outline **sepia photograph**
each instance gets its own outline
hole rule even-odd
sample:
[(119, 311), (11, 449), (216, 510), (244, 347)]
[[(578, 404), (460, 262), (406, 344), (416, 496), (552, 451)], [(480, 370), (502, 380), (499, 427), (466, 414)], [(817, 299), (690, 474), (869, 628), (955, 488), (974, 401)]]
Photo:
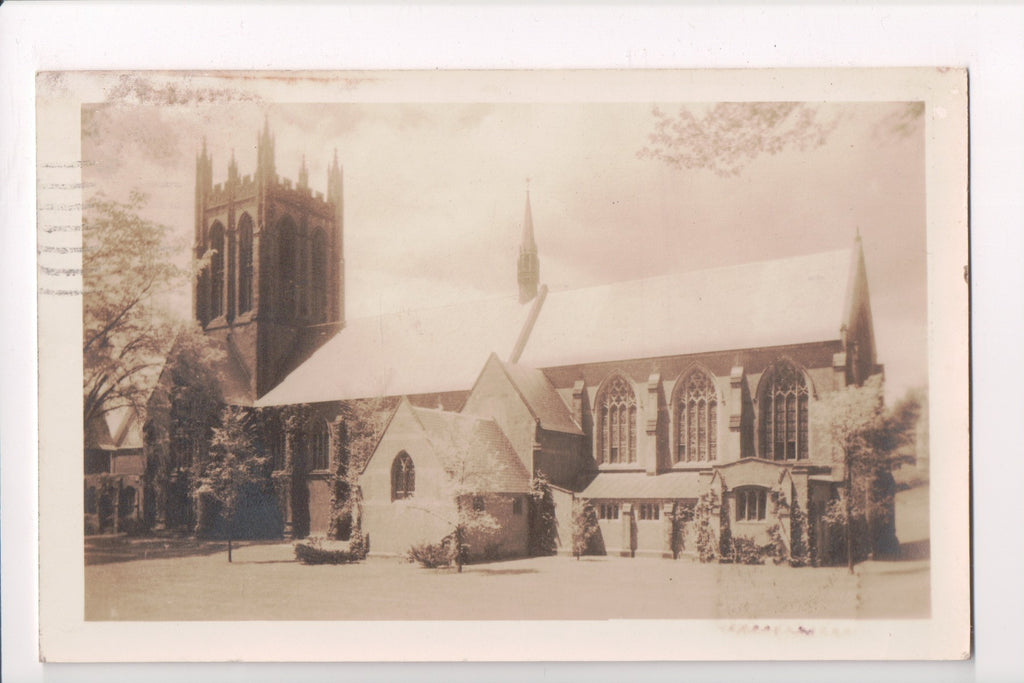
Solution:
[[(961, 70), (875, 70), (852, 72), (46, 72), (38, 74), (40, 143), (40, 309), (41, 391), (82, 381), (80, 434), (47, 435), (48, 417), (70, 416), (77, 398), (41, 405), (41, 476), (67, 495), (40, 498), (44, 517), (74, 539), (68, 548), (41, 547), (41, 601), (59, 577), (81, 576), (70, 618), (87, 630), (182, 622), (330, 622), (378, 633), (436, 623), (487, 629), (528, 622), (693, 632), (718, 644), (657, 650), (662, 658), (690, 659), (725, 650), (729, 637), (759, 628), (784, 638), (863, 633), (857, 648), (834, 643), (802, 658), (858, 658), (877, 646), (873, 629), (908, 631), (893, 650), (940, 658), (965, 657), (969, 631), (967, 415), (966, 255), (966, 74)], [(932, 554), (932, 536), (959, 559)]]

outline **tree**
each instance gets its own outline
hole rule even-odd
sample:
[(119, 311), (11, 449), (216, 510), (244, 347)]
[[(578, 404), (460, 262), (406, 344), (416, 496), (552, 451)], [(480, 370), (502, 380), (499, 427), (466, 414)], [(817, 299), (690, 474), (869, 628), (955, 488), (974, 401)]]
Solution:
[(531, 480), (529, 516), (529, 553), (534, 556), (549, 555), (556, 552), (558, 534), (554, 500), (549, 481), (543, 472), (538, 472)]
[(843, 527), (848, 568), (852, 574), (855, 557), (854, 539), (857, 525), (867, 524), (868, 539), (864, 539), (872, 549), (888, 550), (880, 546), (894, 543), (894, 538), (879, 538), (880, 532), (892, 537), (892, 468), (906, 457), (899, 452), (913, 437), (920, 405), (912, 398), (898, 403), (888, 411), (884, 405), (881, 375), (870, 377), (862, 386), (850, 386), (823, 396), (814, 412), (817, 433), (823, 436), (843, 468), (843, 498), (830, 504), (825, 520)]
[(486, 495), (496, 491), (507, 467), (481, 430), (481, 420), (453, 413), (441, 413), (446, 424), (442, 432), (433, 434), (432, 442), (436, 452), (443, 465), (446, 477), (441, 485), (441, 495), (434, 501), (421, 499), (418, 495), (405, 500), (405, 504), (423, 511), (443, 522), (451, 530), (443, 542), (447, 544), (451, 561), (460, 573), (468, 558), (468, 543), (472, 536), (488, 534), (499, 529), (500, 525), (495, 517), (486, 511)]
[(838, 119), (824, 120), (815, 106), (794, 102), (720, 102), (701, 115), (695, 114), (688, 105), (681, 106), (675, 115), (669, 114), (656, 107), (652, 111), (655, 121), (653, 132), (649, 134), (649, 145), (640, 151), (639, 157), (660, 160), (676, 168), (711, 170), (721, 176), (734, 176), (739, 174), (748, 162), (764, 154), (774, 155), (788, 148), (804, 150), (823, 145), (838, 123)]
[(343, 538), (347, 531), (362, 540), (361, 524), (359, 514), (360, 506), (358, 480), (364, 466), (372, 454), (394, 409), (395, 400), (382, 397), (342, 402), (338, 419), (340, 424), (334, 470), (332, 474), (331, 497), (331, 507), (332, 513), (329, 536), (333, 538)]
[[(222, 404), (219, 382), (215, 371), (216, 363), (224, 357), (224, 350), (213, 345), (195, 322), (180, 328), (146, 404), (145, 430), (146, 481), (155, 489), (157, 522), (162, 525), (167, 521), (172, 480), (187, 474), (196, 457), (208, 452), (212, 430), (217, 423)], [(177, 500), (178, 523), (186, 522), (191, 516), (187, 499)], [(186, 495), (190, 486), (183, 480), (179, 491)]]
[[(842, 120), (839, 115), (830, 114), (817, 105), (801, 102), (719, 102), (702, 113), (696, 113), (691, 105), (681, 105), (675, 114), (667, 113), (657, 107), (653, 107), (654, 129), (648, 136), (649, 144), (638, 152), (638, 157), (660, 160), (677, 169), (698, 169), (709, 170), (723, 177), (738, 176), (747, 164), (762, 155), (774, 155), (789, 149), (804, 151), (823, 146)], [(906, 102), (887, 110), (873, 125), (872, 133), (878, 142), (908, 137), (920, 129), (924, 111), (924, 102)]]
[(579, 499), (574, 499), (572, 514), (572, 548), (573, 556), (578, 560), (589, 548), (591, 539), (599, 530), (598, 521), (595, 509), (589, 502)]
[(226, 406), (221, 413), (220, 425), (214, 428), (209, 455), (194, 465), (193, 488), (198, 498), (206, 496), (219, 503), (221, 515), (225, 518), (228, 540), (228, 561), (232, 562), (232, 539), (236, 513), (241, 499), (254, 487), (262, 488), (267, 485), (269, 460), (255, 448), (251, 436), (255, 427), (251, 424), (251, 415), (242, 408), (235, 406)]
[(185, 281), (185, 272), (170, 262), (169, 228), (145, 219), (138, 215), (146, 200), (144, 195), (134, 191), (126, 204), (99, 195), (87, 202), (83, 214), (83, 416), (86, 425), (111, 410), (126, 406), (142, 409), (148, 395), (148, 386), (161, 365), (174, 331), (170, 318), (158, 303), (159, 296)]

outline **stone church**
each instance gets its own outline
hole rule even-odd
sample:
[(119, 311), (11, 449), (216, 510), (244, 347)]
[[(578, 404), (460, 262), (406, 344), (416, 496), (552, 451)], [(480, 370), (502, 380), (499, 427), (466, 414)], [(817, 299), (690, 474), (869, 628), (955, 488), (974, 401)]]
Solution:
[[(702, 504), (716, 540), (723, 532), (763, 544), (780, 535), (788, 545), (799, 517), (820, 562), (835, 561), (835, 542), (822, 518), (827, 505), (841, 496), (844, 472), (815, 432), (812, 416), (822, 396), (882, 372), (877, 361), (865, 264), (858, 236), (850, 249), (560, 291), (544, 287), (528, 192), (517, 264), (518, 290), (492, 299), (350, 320), (345, 317), (343, 176), (336, 155), (326, 177), (326, 194), (312, 191), (304, 161), (295, 183), (276, 174), (273, 136), (267, 127), (259, 135), (257, 169), (241, 177), (232, 158), (225, 182), (213, 184), (213, 164), (204, 146), (196, 161), (194, 256), (208, 264), (194, 287), (194, 318), (224, 354), (216, 370), (221, 402), (251, 407), (257, 421), (256, 442), (273, 464), (264, 502), (252, 505), (253, 535), (299, 538), (310, 534), (347, 533), (355, 523), (369, 539), (371, 553), (403, 554), (413, 543), (438, 540), (446, 531), (436, 509), (459, 497), (498, 520), (498, 529), (471, 543), (471, 553), (516, 556), (530, 548), (531, 482), (541, 475), (551, 484), (560, 550), (568, 550), (573, 500), (588, 501), (597, 513), (599, 532), (592, 541), (592, 552), (671, 557), (695, 552), (694, 532), (680, 533), (679, 520)], [(196, 527), (196, 503), (187, 491), (187, 470), (208, 448), (209, 422), (176, 421), (162, 460), (167, 476), (154, 479), (150, 517), (154, 525)], [(382, 416), (371, 438), (353, 439), (355, 415), (368, 406)], [(892, 517), (878, 534), (891, 537)]]

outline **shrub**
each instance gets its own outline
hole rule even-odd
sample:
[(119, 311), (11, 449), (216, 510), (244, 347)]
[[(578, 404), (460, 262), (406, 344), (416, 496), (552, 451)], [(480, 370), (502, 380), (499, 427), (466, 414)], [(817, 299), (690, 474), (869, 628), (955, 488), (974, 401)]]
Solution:
[(731, 540), (732, 554), (735, 563), (739, 564), (752, 565), (763, 564), (765, 557), (768, 553), (772, 545), (762, 546), (758, 546), (753, 539), (742, 537), (733, 537)]
[(595, 509), (590, 503), (575, 498), (573, 502), (572, 519), (572, 554), (577, 559), (588, 551), (592, 539), (599, 530), (598, 521)]
[(351, 531), (349, 542), (349, 550), (356, 558), (361, 560), (365, 558), (368, 553), (369, 547), (368, 540), (357, 527)]
[(554, 554), (557, 549), (558, 532), (554, 501), (549, 482), (542, 472), (536, 475), (532, 481), (529, 502), (529, 555), (538, 556)]
[(421, 567), (430, 568), (446, 567), (451, 565), (454, 559), (449, 538), (447, 537), (438, 543), (423, 543), (412, 546), (407, 552), (406, 559), (412, 563), (418, 563)]
[(783, 564), (789, 560), (789, 551), (784, 541), (780, 525), (776, 523), (772, 525), (766, 530), (769, 538), (769, 543), (764, 547), (767, 555), (771, 557), (776, 565)]
[(142, 519), (131, 517), (120, 518), (118, 525), (118, 531), (130, 536), (136, 536), (144, 534), (148, 531), (146, 524)]
[(489, 562), (501, 559), (502, 555), (502, 545), (499, 541), (485, 544), (482, 556), (482, 560)]
[(309, 565), (330, 564), (344, 564), (356, 562), (364, 558), (366, 553), (352, 551), (352, 547), (324, 548), (322, 538), (312, 537), (304, 543), (296, 543), (294, 547), (296, 557), (301, 563)]
[(86, 514), (84, 517), (84, 535), (88, 536), (100, 534), (98, 522), (96, 515), (92, 515)]
[(694, 511), (694, 521), (697, 527), (697, 551), (700, 562), (705, 563), (715, 560), (718, 556), (718, 551), (710, 521), (712, 508), (715, 498), (714, 493), (706, 493), (700, 497)]
[(691, 504), (678, 505), (672, 516), (672, 546), (673, 556), (676, 557), (687, 548), (686, 538), (690, 528), (691, 523), (695, 517), (695, 507)]

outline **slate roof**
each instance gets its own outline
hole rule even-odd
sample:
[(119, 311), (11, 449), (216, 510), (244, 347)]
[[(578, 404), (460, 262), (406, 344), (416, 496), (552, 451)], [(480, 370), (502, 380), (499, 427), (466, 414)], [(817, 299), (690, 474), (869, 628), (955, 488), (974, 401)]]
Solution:
[(583, 431), (573, 418), (570, 410), (548, 378), (539, 370), (518, 364), (500, 362), (505, 372), (542, 428), (546, 430), (581, 435)]
[(353, 320), (255, 405), (266, 406), (372, 397), (437, 393), (469, 389), (491, 351), (503, 359), (535, 368), (796, 344), (839, 339), (855, 270), (854, 251), (849, 249), (676, 274), (571, 290), (543, 292), (531, 302), (520, 304), (514, 296)]
[(516, 295), (353, 320), (277, 386), (256, 402), (259, 406), (281, 405), (384, 396), (411, 395), (470, 389), (491, 351), (507, 358), (532, 309), (532, 303), (519, 304)]
[(699, 497), (699, 474), (695, 472), (670, 472), (657, 475), (649, 475), (644, 472), (601, 472), (594, 479), (579, 495), (585, 499), (695, 499)]
[(530, 489), (530, 476), (503, 432), (494, 420), (445, 411), (410, 407), (449, 474), (458, 476), (468, 492), (528, 493)]
[(669, 275), (573, 290), (549, 291), (518, 363), (540, 368), (587, 363), (783, 345), (839, 339), (853, 261), (851, 250), (843, 250)]
[(91, 421), (85, 431), (84, 444), (86, 449), (92, 449), (112, 451), (131, 449), (141, 449), (143, 445), (142, 423), (135, 409), (129, 405), (105, 412), (102, 416)]

